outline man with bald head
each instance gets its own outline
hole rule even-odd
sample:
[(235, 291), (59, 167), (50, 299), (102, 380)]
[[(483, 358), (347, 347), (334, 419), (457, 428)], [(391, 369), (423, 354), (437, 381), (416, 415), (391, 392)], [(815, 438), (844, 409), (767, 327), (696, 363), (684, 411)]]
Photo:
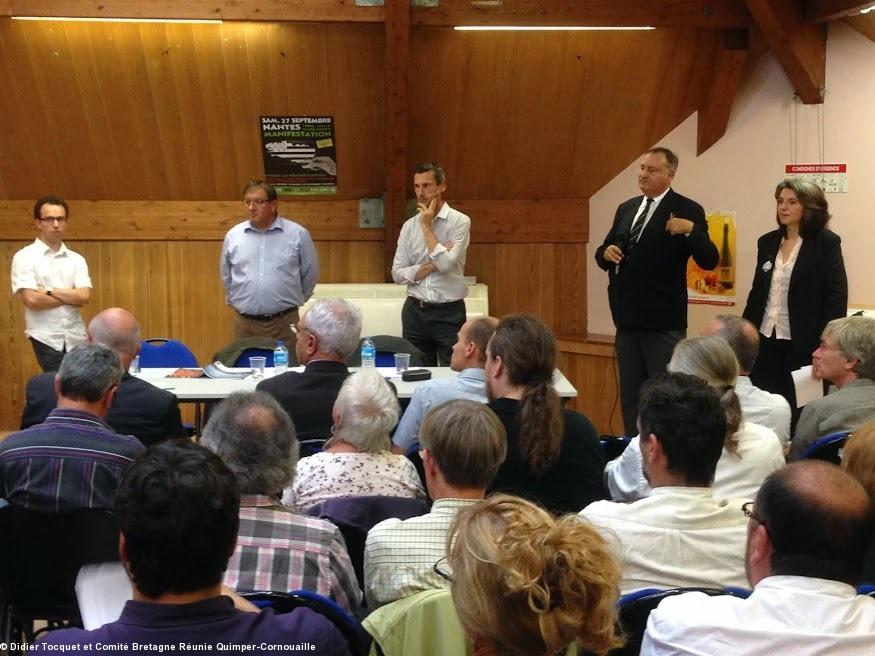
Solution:
[(697, 591), (665, 599), (650, 615), (641, 653), (653, 656), (695, 654), (771, 654), (864, 656), (872, 653), (875, 642), (875, 599), (855, 593), (867, 547), (872, 534), (873, 503), (860, 483), (831, 463), (811, 460), (792, 464), (768, 476), (754, 501), (742, 507), (748, 519), (746, 555), (746, 573), (754, 592), (746, 599), (729, 596), (709, 597)]
[(789, 448), (791, 421), (791, 412), (789, 404), (783, 396), (765, 391), (753, 385), (750, 378), (750, 374), (759, 352), (759, 330), (749, 321), (736, 315), (720, 314), (708, 323), (702, 331), (702, 335), (715, 335), (724, 339), (731, 346), (739, 365), (739, 374), (735, 388), (742, 410), (744, 421), (758, 424), (771, 429), (775, 432), (784, 447), (786, 452)]
[[(105, 418), (106, 423), (120, 434), (135, 436), (146, 446), (168, 439), (187, 436), (182, 424), (178, 402), (175, 396), (127, 373), (132, 361), (140, 351), (140, 327), (135, 317), (129, 312), (121, 308), (108, 308), (95, 316), (87, 327), (87, 342), (104, 345), (117, 354), (124, 372), (114, 403)], [(54, 373), (46, 373), (35, 376), (28, 382), (26, 390), (26, 403), (21, 422), (21, 429), (42, 423), (57, 404), (54, 386)]]

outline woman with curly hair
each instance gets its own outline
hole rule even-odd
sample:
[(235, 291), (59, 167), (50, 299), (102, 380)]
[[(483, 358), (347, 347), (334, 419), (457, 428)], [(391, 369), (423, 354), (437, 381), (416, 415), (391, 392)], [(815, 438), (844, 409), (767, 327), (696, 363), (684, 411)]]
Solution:
[(617, 628), (617, 602), (619, 591), (620, 567), (603, 538), (588, 522), (570, 515), (557, 520), (544, 510), (525, 500), (507, 495), (496, 495), (458, 513), (448, 536), (448, 562), (452, 570), (451, 594), (462, 625), (473, 643), (475, 656), (542, 656), (563, 653), (572, 644), (596, 654), (604, 654), (623, 643)]

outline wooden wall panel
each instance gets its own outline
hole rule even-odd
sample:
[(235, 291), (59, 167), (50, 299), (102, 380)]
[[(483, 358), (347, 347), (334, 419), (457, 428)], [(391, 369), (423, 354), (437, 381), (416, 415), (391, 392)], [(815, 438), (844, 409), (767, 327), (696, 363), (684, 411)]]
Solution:
[(679, 28), (640, 32), (456, 32), (451, 29), (416, 27), (411, 38), (412, 69), (421, 73), (411, 76), (410, 163), (433, 159), (441, 161), (447, 169), (449, 192), (454, 197), (477, 199), (556, 198), (588, 198), (651, 145), (689, 116), (701, 102), (701, 79), (713, 54), (714, 32)]
[(225, 199), (238, 197), (246, 180), (263, 175), (258, 116), (273, 114), (323, 114), (335, 117), (338, 153), (338, 198), (378, 197), (383, 188), (382, 109), (383, 44), (381, 24), (227, 23), (220, 25), (53, 23), (32, 23), (0, 18), (0, 84), (5, 98), (0, 107), (0, 125), (16, 127), (0, 131), (0, 191), (8, 198), (35, 198), (49, 191), (71, 198), (120, 199)]
[[(578, 390), (578, 397), (568, 403), (568, 407), (583, 413), (592, 421), (598, 431), (603, 434), (619, 435), (623, 433), (622, 420), (618, 395), (618, 377), (612, 347), (605, 349), (593, 349), (584, 344), (584, 349), (561, 342), (558, 363), (560, 369)], [(574, 351), (586, 351), (582, 353), (566, 350), (570, 345)]]

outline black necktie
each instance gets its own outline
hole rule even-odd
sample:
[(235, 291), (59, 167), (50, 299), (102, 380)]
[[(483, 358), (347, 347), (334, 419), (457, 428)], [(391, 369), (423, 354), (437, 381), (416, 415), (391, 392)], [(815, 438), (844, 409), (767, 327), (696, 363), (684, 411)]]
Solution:
[(653, 199), (647, 196), (645, 206), (643, 210), (635, 220), (631, 229), (629, 237), (629, 245), (636, 244), (639, 239), (647, 218), (648, 212), (653, 200)]

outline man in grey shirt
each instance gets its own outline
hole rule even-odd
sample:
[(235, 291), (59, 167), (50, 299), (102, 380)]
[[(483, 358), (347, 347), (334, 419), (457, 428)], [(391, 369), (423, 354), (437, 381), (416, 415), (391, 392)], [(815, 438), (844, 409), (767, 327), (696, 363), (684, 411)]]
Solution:
[(467, 294), (467, 284), (464, 278), (464, 268), (470, 237), (470, 218), (450, 207), (441, 197), (446, 190), (445, 173), (438, 163), (429, 162), (417, 166), (414, 176), (414, 185), (419, 213), (405, 222), (400, 233), (392, 267), (392, 276), (395, 283), (407, 285), (407, 299), (402, 310), (402, 335), (423, 353), (429, 365), (449, 366), (452, 348), (458, 332), (466, 318), (464, 298)]
[(318, 279), (319, 271), (317, 254), (309, 232), (302, 225), (278, 216), (278, 202), (275, 187), (263, 181), (251, 181), (245, 188), (243, 202), (248, 212), (248, 219), (230, 229), (224, 240), (220, 265), (227, 303), (235, 310), (234, 330), (236, 339), (254, 336), (262, 336), (284, 341), (289, 350), (293, 351), (295, 341), (290, 326), (298, 321), (298, 308), (310, 298)]

